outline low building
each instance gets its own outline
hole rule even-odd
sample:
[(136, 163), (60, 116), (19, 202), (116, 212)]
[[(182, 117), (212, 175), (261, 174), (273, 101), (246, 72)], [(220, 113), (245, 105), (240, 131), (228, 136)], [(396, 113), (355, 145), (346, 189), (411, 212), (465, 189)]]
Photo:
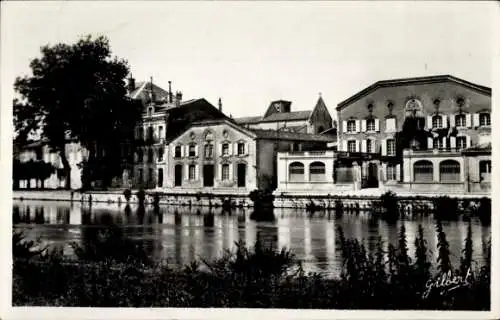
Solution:
[(274, 189), (276, 185), (276, 156), (279, 151), (300, 150), (317, 150), (324, 149), (333, 138), (327, 136), (288, 132), (279, 132), (271, 130), (253, 129), (244, 128), (230, 119), (220, 119), (218, 120), (206, 120), (192, 123), (185, 131), (169, 142), (167, 166), (167, 179), (166, 188), (175, 190), (208, 192), (221, 191), (246, 194), (255, 189)]
[(263, 116), (236, 118), (235, 121), (240, 125), (250, 129), (261, 129), (296, 132), (314, 134), (319, 134), (327, 131), (331, 133), (334, 123), (330, 114), (322, 97), (320, 96), (315, 106), (312, 110), (298, 111), (291, 111), (291, 106), (292, 102), (284, 100), (278, 100), (271, 103)]

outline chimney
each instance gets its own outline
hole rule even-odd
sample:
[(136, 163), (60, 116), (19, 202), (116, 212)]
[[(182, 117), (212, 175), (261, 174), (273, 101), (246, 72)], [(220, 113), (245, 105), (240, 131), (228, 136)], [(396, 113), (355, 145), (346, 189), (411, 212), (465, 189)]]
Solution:
[(172, 103), (172, 94), (171, 85), (171, 81), (168, 81), (169, 86), (169, 90), (168, 95), (169, 93), (169, 102)]
[(132, 76), (132, 74), (131, 73), (128, 79), (127, 79), (128, 81), (127, 86), (127, 90), (129, 94), (133, 92), (135, 89), (135, 80)]
[(218, 107), (220, 112), (222, 113), (222, 102), (220, 97), (219, 96), (218, 103)]

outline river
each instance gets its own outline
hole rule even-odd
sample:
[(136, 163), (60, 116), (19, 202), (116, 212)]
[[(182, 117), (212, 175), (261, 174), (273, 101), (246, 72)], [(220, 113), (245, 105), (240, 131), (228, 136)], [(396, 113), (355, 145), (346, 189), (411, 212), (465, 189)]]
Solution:
[[(290, 209), (274, 209), (274, 221), (253, 221), (251, 209), (236, 209), (226, 213), (220, 208), (194, 208), (170, 206), (160, 206), (159, 212), (155, 213), (152, 206), (140, 211), (136, 204), (129, 206), (114, 204), (93, 203), (91, 208), (86, 204), (52, 201), (21, 201), (15, 200), (13, 204), (13, 215), (14, 229), (23, 230), (29, 239), (38, 239), (50, 246), (60, 248), (64, 254), (73, 255), (72, 242), (81, 243), (86, 242), (86, 231), (97, 226), (118, 225), (128, 237), (141, 242), (153, 259), (165, 259), (174, 267), (182, 266), (200, 257), (207, 259), (220, 257), (226, 249), (234, 248), (235, 242), (242, 240), (249, 244), (253, 244), (258, 236), (267, 244), (279, 248), (286, 247), (292, 250), (296, 258), (302, 261), (304, 270), (308, 272), (317, 272), (329, 277), (338, 275), (341, 267), (340, 251), (336, 242), (336, 227), (341, 226), (347, 238), (356, 238), (364, 241), (369, 251), (374, 249), (379, 236), (385, 244), (390, 243), (397, 245), (399, 227), (405, 225), (409, 250), (412, 257), (414, 256), (414, 240), (420, 223), (423, 227), (424, 233), (430, 252), (429, 256), (434, 262), (437, 258), (435, 225), (432, 217), (414, 217), (401, 220), (394, 224), (389, 224), (379, 219), (371, 219), (369, 213), (346, 213), (336, 218), (333, 212), (317, 212), (311, 216), (306, 210)], [(458, 221), (442, 222), (452, 254), (453, 266), (458, 267), (463, 246), (467, 231), (468, 222)], [(473, 245), (473, 259), (480, 265), (484, 263), (486, 246), (490, 236), (490, 226), (483, 226), (478, 220), (472, 219)]]

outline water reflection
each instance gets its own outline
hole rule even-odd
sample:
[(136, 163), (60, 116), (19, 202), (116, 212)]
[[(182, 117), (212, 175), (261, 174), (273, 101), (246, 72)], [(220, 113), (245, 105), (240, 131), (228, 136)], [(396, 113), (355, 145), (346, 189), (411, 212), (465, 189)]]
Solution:
[[(409, 253), (413, 258), (415, 250), (414, 240), (418, 232), (418, 224), (422, 225), (429, 252), (433, 260), (437, 258), (435, 226), (432, 219), (427, 217), (410, 219), (391, 224), (372, 218), (367, 212), (353, 213), (345, 213), (337, 218), (333, 212), (318, 212), (312, 215), (300, 210), (284, 209), (275, 209), (270, 217), (269, 212), (260, 211), (256, 213), (246, 209), (236, 209), (229, 213), (221, 208), (197, 208), (166, 206), (140, 206), (133, 204), (111, 205), (94, 203), (91, 207), (78, 203), (23, 201), (15, 201), (13, 208), (13, 220), (15, 228), (24, 229), (29, 237), (34, 239), (38, 238), (50, 245), (61, 248), (65, 254), (73, 255), (71, 242), (86, 244), (94, 242), (97, 228), (115, 225), (120, 227), (124, 235), (134, 240), (139, 241), (150, 257), (157, 259), (165, 259), (173, 266), (181, 266), (201, 257), (209, 260), (221, 256), (224, 250), (233, 249), (236, 242), (242, 241), (252, 246), (258, 238), (266, 244), (275, 248), (287, 247), (291, 249), (297, 258), (302, 260), (304, 269), (308, 272), (317, 272), (327, 275), (337, 275), (340, 267), (340, 251), (336, 246), (336, 227), (341, 226), (346, 236), (364, 241), (368, 251), (374, 252), (379, 237), (383, 242), (385, 249), (388, 242), (397, 245), (400, 226), (404, 224), (406, 230)], [(452, 262), (457, 267), (467, 231), (468, 221), (442, 222), (452, 254)], [(483, 264), (490, 235), (490, 227), (481, 225), (478, 221), (472, 220), (474, 259), (479, 264)]]

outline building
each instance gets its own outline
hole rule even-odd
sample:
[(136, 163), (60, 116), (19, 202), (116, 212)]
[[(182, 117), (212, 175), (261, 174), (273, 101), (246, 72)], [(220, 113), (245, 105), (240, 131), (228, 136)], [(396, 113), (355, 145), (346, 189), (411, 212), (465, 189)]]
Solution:
[[(350, 185), (352, 190), (364, 188), (380, 188), (403, 192), (488, 193), (491, 187), (490, 177), (491, 167), (491, 89), (448, 75), (378, 81), (337, 105), (338, 132), (338, 152), (332, 153), (333, 163), (332, 191)], [(297, 156), (288, 153), (280, 155), (281, 162), (290, 161)], [(307, 188), (310, 182), (303, 176), (302, 183), (295, 182), (294, 187), (300, 189), (300, 184)], [(312, 154), (299, 162), (314, 162), (317, 156)], [(291, 176), (290, 168), (283, 170), (280, 180)], [(282, 185), (278, 189), (290, 190)]]
[(186, 191), (222, 191), (247, 194), (254, 189), (273, 189), (276, 185), (276, 156), (279, 151), (297, 150), (302, 152), (306, 150), (320, 150), (325, 148), (327, 143), (332, 141), (332, 137), (292, 132), (282, 132), (270, 130), (244, 128), (231, 119), (219, 119), (217, 120), (205, 120), (191, 123), (187, 129), (169, 142), (167, 166), (167, 180), (166, 187)]
[[(48, 174), (41, 174), (38, 172), (32, 172), (28, 173), (24, 172), (16, 172), (16, 168), (14, 163), (13, 173), (14, 189), (23, 189), (40, 188), (53, 189), (64, 188), (66, 183), (66, 178), (62, 171), (63, 167), (60, 154), (51, 150), (46, 141), (40, 140), (21, 146), (14, 144), (14, 159), (22, 163), (44, 163), (52, 165), (53, 171)], [(81, 148), (80, 144), (76, 142), (70, 141), (65, 145), (65, 153), (71, 169), (70, 176), (70, 185), (72, 189), (80, 189), (82, 185), (81, 178), (81, 170), (78, 165), (87, 154), (85, 150)]]
[(331, 130), (335, 125), (322, 97), (320, 96), (315, 106), (312, 110), (302, 111), (291, 111), (291, 106), (292, 102), (283, 100), (272, 101), (264, 115), (264, 116), (237, 118), (234, 120), (239, 124), (250, 129), (261, 129), (287, 131), (314, 134), (319, 134), (326, 131), (334, 135)]
[(122, 179), (122, 186), (129, 188), (161, 188), (165, 186), (167, 167), (167, 142), (174, 136), (185, 130), (190, 123), (203, 120), (223, 119), (227, 118), (222, 112), (222, 104), (219, 99), (219, 110), (203, 98), (183, 101), (181, 92), (172, 93), (170, 80), (168, 92), (153, 84), (152, 80), (148, 82), (135, 84), (134, 79), (130, 78), (128, 85), (130, 98), (143, 101), (143, 111), (142, 118), (135, 128), (136, 141), (135, 146), (127, 151), (133, 153), (133, 162), (124, 171)]

